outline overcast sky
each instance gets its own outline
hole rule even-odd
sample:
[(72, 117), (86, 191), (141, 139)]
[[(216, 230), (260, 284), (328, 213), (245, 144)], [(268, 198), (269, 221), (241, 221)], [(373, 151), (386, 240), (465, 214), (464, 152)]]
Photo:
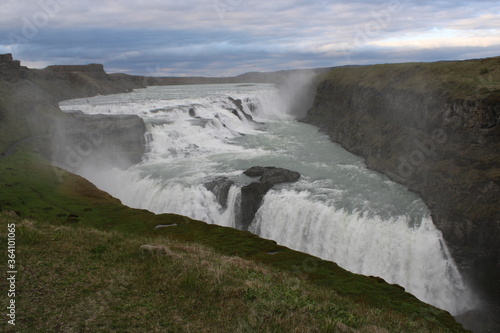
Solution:
[(271, 71), (285, 69), (326, 67), (354, 64), (470, 59), (500, 55), (500, 0), (441, 0), (401, 1), (355, 0), (351, 1), (321, 0), (123, 0), (0, 0), (0, 53), (11, 53), (26, 66), (40, 68), (53, 64), (74, 64), (103, 63), (106, 71), (158, 76), (198, 75), (203, 76), (229, 76), (251, 71)]

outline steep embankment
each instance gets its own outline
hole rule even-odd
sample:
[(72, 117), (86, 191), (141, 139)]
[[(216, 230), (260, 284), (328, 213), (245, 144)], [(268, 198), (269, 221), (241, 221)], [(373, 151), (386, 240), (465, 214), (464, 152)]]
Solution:
[(500, 230), (500, 57), (471, 61), (359, 66), (336, 68), (321, 78), (314, 103), (304, 121), (318, 126), (334, 140), (352, 152), (365, 157), (368, 166), (384, 173), (394, 180), (419, 193), (431, 209), (436, 226), (441, 230), (463, 272), (470, 278), (493, 300), (500, 300), (500, 258), (499, 254)]

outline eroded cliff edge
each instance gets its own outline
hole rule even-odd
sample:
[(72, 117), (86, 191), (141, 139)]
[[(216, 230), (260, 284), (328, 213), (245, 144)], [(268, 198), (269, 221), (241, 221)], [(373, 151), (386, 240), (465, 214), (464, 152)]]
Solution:
[(334, 140), (353, 153), (366, 157), (367, 166), (383, 173), (393, 180), (420, 194), (431, 210), (435, 224), (442, 232), (462, 272), (490, 299), (498, 302), (500, 298), (500, 256), (499, 252), (500, 230), (500, 57), (486, 59), (456, 62), (444, 62), (342, 67), (334, 69), (320, 78), (314, 104), (303, 121), (317, 126)]

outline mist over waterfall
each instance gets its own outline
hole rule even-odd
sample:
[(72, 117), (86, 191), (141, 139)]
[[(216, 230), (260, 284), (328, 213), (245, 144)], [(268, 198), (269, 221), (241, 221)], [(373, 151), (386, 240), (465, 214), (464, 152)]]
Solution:
[[(428, 208), (418, 196), (380, 174), (367, 169), (362, 159), (349, 153), (312, 126), (298, 122), (296, 118), (304, 115), (303, 111), (291, 107), (289, 97), (271, 84), (245, 85), (219, 85), (165, 86), (137, 90), (132, 93), (73, 100), (61, 103), (61, 108), (69, 112), (80, 111), (89, 114), (136, 114), (143, 118), (148, 130), (148, 152), (141, 163), (125, 170), (110, 166), (105, 168), (83, 163), (77, 172), (130, 207), (147, 209), (155, 213), (175, 213), (219, 225), (241, 228), (241, 187), (258, 180), (244, 175), (243, 171), (253, 166), (275, 166), (299, 172), (302, 176), (298, 182), (275, 185), (264, 197), (262, 203), (248, 230), (266, 238), (273, 239), (280, 244), (332, 261), (353, 272), (368, 275), (380, 276), (388, 282), (398, 284), (420, 299), (457, 315), (477, 306), (475, 296), (469, 291), (449, 253), (441, 233), (433, 224)], [(207, 186), (219, 182), (225, 186)]]

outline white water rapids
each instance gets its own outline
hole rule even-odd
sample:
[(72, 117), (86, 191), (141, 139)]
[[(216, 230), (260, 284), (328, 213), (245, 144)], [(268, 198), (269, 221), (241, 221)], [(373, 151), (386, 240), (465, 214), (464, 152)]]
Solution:
[[(362, 159), (346, 151), (312, 126), (298, 122), (288, 112), (287, 102), (272, 85), (202, 85), (151, 87), (130, 93), (61, 102), (62, 110), (79, 110), (89, 114), (137, 114), (146, 122), (150, 140), (149, 150), (142, 163), (125, 170), (114, 168), (98, 169), (86, 165), (77, 172), (130, 207), (147, 209), (156, 213), (176, 213), (219, 225), (236, 227), (241, 187), (255, 180), (243, 175), (243, 171), (253, 166), (276, 166), (300, 172), (302, 176), (298, 182), (276, 186), (267, 194), (250, 227), (251, 231), (291, 248), (333, 261), (352, 272), (383, 277), (389, 283), (397, 283), (420, 299), (456, 315), (476, 307), (475, 297), (468, 289), (449, 253), (441, 233), (433, 224), (428, 208), (414, 193), (365, 167)], [(229, 190), (226, 209), (217, 201), (216, 196), (202, 184), (222, 175), (236, 182)], [(243, 113), (232, 99), (242, 101)], [(252, 115), (255, 121), (247, 118), (245, 114)]]

